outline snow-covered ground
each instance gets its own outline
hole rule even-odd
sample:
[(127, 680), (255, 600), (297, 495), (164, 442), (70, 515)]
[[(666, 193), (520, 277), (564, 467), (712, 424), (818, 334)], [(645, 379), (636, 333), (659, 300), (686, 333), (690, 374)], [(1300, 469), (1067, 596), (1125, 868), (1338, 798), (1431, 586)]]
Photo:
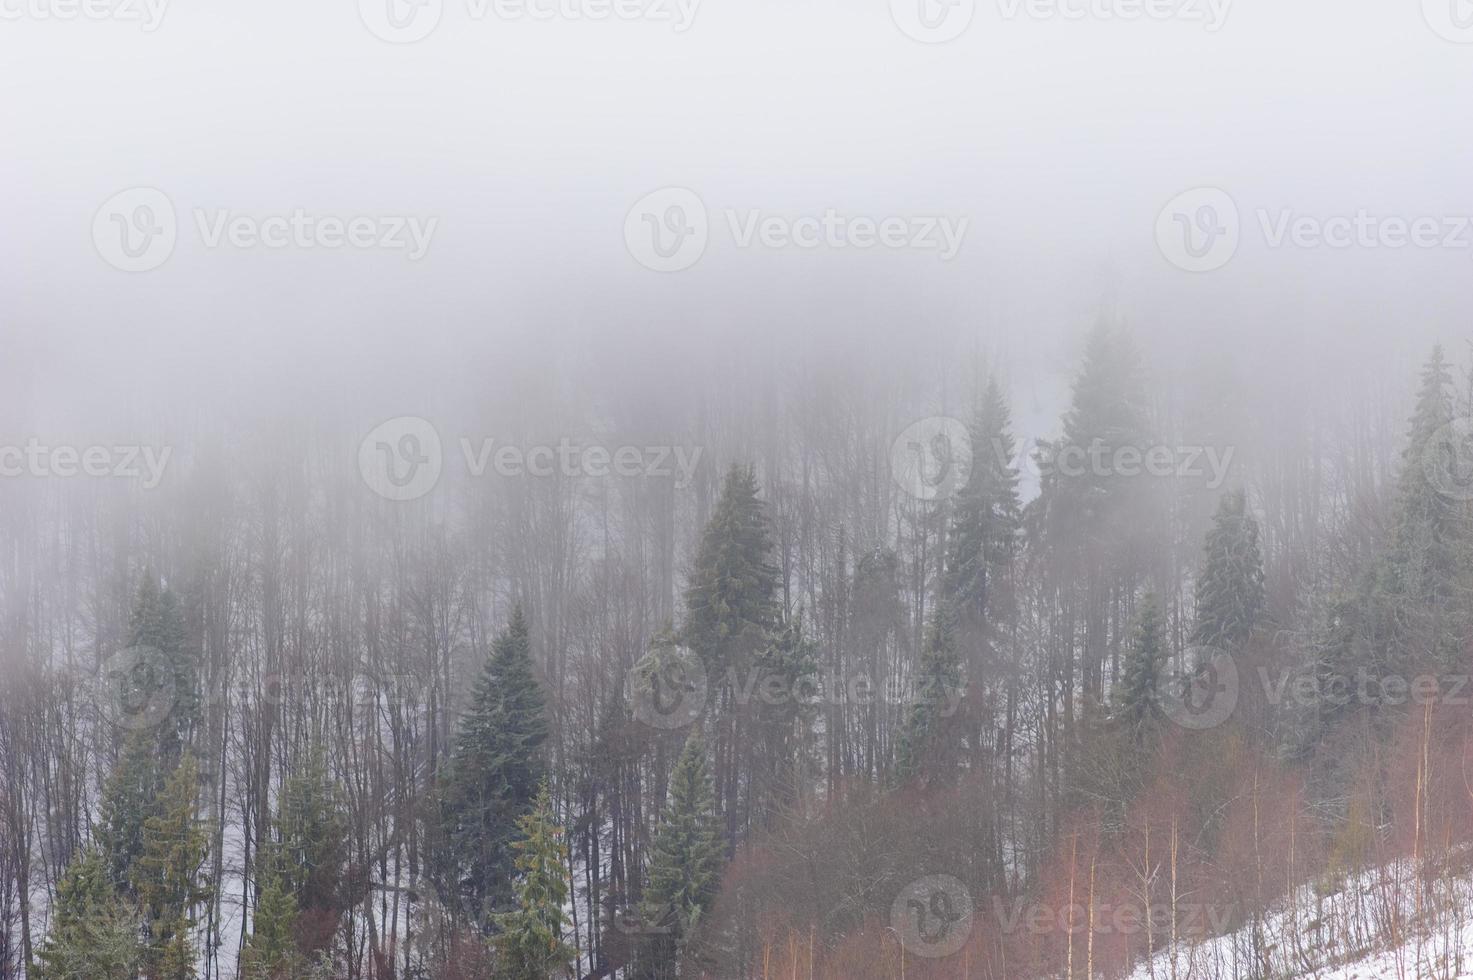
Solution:
[(1275, 906), (1257, 927), (1263, 940), (1254, 943), (1254, 924), (1176, 951), (1175, 964), (1169, 950), (1159, 951), (1151, 961), (1138, 964), (1127, 980), (1223, 980), (1252, 977), (1311, 977), (1320, 980), (1369, 980), (1386, 977), (1401, 980), (1450, 980), (1473, 977), (1473, 881), (1467, 871), (1456, 877), (1432, 875), (1420, 885), (1410, 862), (1403, 860), (1351, 877), (1335, 890), (1306, 885)]

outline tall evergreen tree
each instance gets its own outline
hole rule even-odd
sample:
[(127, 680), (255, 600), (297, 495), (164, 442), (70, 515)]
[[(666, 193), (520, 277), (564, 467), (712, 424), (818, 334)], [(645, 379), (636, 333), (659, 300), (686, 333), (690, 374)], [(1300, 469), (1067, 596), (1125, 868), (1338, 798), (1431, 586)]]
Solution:
[(246, 941), (241, 957), (240, 980), (296, 980), (303, 972), (305, 960), (298, 947), (296, 936), (298, 908), (287, 877), (282, 871), (283, 859), (275, 848), (267, 848), (258, 863), (257, 900), (251, 935)]
[[(157, 745), (163, 769), (167, 772), (177, 764), (198, 720), (200, 704), (198, 665), (186, 642), (186, 630), (179, 601), (172, 591), (161, 587), (155, 575), (146, 571), (130, 615), (128, 647), (147, 653), (139, 662), (140, 676), (134, 679), (141, 685), (164, 685), (169, 702), (169, 712), (158, 724), (156, 733)], [(159, 670), (164, 676), (146, 676)]]
[(162, 787), (161, 771), (158, 764), (151, 735), (143, 731), (130, 732), (103, 793), (97, 832), (102, 858), (113, 886), (128, 895), (134, 894), (130, 873), (144, 846), (144, 826), (155, 798)]
[(299, 912), (299, 939), (304, 953), (310, 957), (324, 947), (331, 938), (345, 903), (342, 878), (347, 850), (347, 827), (339, 800), (331, 782), (320, 746), (314, 746), (303, 766), (284, 783), (281, 794), (279, 818), (281, 875), (284, 887)]
[(1196, 584), (1196, 626), (1193, 633), (1194, 643), (1225, 650), (1235, 649), (1247, 640), (1258, 621), (1264, 604), (1264, 576), (1257, 521), (1247, 510), (1246, 495), (1241, 489), (1223, 495), (1206, 538), (1204, 569)]
[(692, 952), (691, 941), (700, 922), (714, 898), (719, 884), (724, 855), (715, 814), (713, 790), (707, 762), (705, 740), (699, 728), (691, 732), (672, 773), (665, 815), (654, 841), (644, 905), (644, 919), (652, 934), (638, 958), (633, 975), (641, 980), (675, 980), (682, 958)]
[(519, 820), (520, 838), (513, 845), (517, 875), (514, 910), (496, 918), (500, 930), (494, 943), (498, 954), (495, 973), (497, 980), (544, 980), (565, 970), (574, 958), (576, 952), (563, 940), (567, 927), (565, 909), (569, 888), (566, 848), (549, 793), (544, 783), (531, 811)]
[(147, 941), (144, 951), (144, 973), (152, 980), (192, 980), (196, 958), (190, 938), (193, 908), (209, 894), (200, 876), (208, 852), (208, 836), (195, 820), (195, 804), (199, 778), (197, 765), (191, 755), (185, 755), (154, 802), (150, 816), (145, 820), (142, 851), (130, 870), (130, 879), (143, 913)]
[(914, 692), (898, 738), (896, 776), (901, 781), (922, 777), (934, 780), (945, 780), (954, 774), (958, 759), (958, 723), (955, 715), (948, 713), (955, 707), (963, 686), (963, 668), (955, 637), (955, 617), (946, 603), (935, 610), (917, 673)]
[(732, 668), (742, 669), (765, 644), (768, 632), (780, 618), (776, 595), (780, 574), (771, 561), (771, 540), (753, 468), (733, 466), (725, 477), (721, 496), (701, 539), (689, 587), (685, 592), (686, 614), (681, 640), (705, 658), (709, 675), (714, 677)]
[(1434, 480), (1437, 470), (1457, 467), (1456, 448), (1445, 443), (1446, 426), (1455, 418), (1450, 373), (1440, 346), (1435, 347), (1424, 368), (1402, 463), (1389, 547), (1378, 576), (1377, 631), (1375, 646), (1393, 651), (1409, 648), (1429, 649), (1440, 659), (1451, 664), (1461, 653), (1467, 618), (1456, 599), (1467, 576), (1469, 516), (1467, 504), (1446, 493)]
[(86, 850), (76, 856), (58, 884), (51, 928), (45, 943), (39, 950), (36, 977), (42, 980), (135, 980), (141, 959), (140, 924), (128, 901), (116, 895), (105, 855), (96, 850)]
[(487, 926), (492, 913), (506, 909), (512, 900), (513, 854), (511, 843), (516, 838), (518, 821), (530, 811), (546, 769), (541, 749), (548, 736), (544, 696), (534, 674), (528, 629), (522, 610), (517, 606), (505, 631), (496, 639), (491, 656), (473, 691), (470, 707), (460, 721), (455, 746), (441, 796), (442, 822), (448, 865), (444, 872), (451, 895), (463, 912)]
[(732, 850), (755, 810), (751, 796), (754, 746), (750, 730), (755, 724), (754, 707), (745, 695), (752, 681), (759, 681), (756, 658), (767, 647), (781, 619), (777, 593), (780, 573), (770, 559), (771, 543), (753, 468), (733, 466), (726, 476), (721, 496), (703, 533), (686, 596), (686, 616), (680, 639), (701, 657), (709, 678), (710, 726), (714, 735), (716, 800), (726, 825), (727, 847)]
[(1146, 596), (1141, 608), (1134, 636), (1125, 658), (1120, 678), (1112, 694), (1112, 713), (1115, 720), (1138, 745), (1156, 729), (1159, 718), (1157, 698), (1167, 660), (1166, 640), (1159, 604), (1155, 596)]
[(1013, 460), (1017, 450), (1010, 429), (1010, 414), (1001, 390), (995, 380), (990, 381), (969, 431), (974, 455), (970, 480), (956, 496), (941, 592), (943, 600), (951, 603), (958, 618), (958, 629), (969, 639), (982, 640), (987, 622), (1005, 611), (1003, 586), (1006, 572), (1016, 552), (1022, 516), (1018, 490), (1019, 475)]

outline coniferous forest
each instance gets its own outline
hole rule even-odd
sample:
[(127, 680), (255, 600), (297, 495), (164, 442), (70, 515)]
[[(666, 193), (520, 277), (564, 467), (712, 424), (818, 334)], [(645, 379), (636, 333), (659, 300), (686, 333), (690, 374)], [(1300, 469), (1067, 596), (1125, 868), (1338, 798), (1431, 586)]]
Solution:
[(0, 980), (1246, 980), (1473, 977), (1473, 298), (1468, 186), (1473, 34), (1460, 10), (1353, 2), (838, 0), (372, 0), (335, 4), (0, 0), (0, 161), (12, 198), (0, 225)]

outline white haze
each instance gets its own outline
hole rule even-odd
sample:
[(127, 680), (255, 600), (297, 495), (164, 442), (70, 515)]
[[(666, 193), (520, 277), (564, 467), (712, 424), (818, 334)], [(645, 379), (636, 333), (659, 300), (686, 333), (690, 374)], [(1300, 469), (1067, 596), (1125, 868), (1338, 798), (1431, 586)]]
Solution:
[[(551, 374), (616, 390), (670, 389), (672, 412), (731, 377), (728, 365), (803, 370), (841, 359), (938, 379), (960, 363), (993, 365), (1007, 377), (1020, 431), (1054, 430), (1084, 331), (1104, 313), (1130, 324), (1163, 382), (1229, 359), (1276, 391), (1293, 375), (1298, 396), (1328, 398), (1374, 374), (1408, 380), (1434, 338), (1460, 349), (1473, 312), (1470, 250), (1267, 250), (1252, 212), (1261, 207), (1314, 214), (1473, 215), (1473, 48), (1438, 38), (1415, 3), (1237, 0), (1215, 33), (1194, 22), (1005, 19), (1000, 2), (981, 2), (969, 31), (945, 45), (907, 39), (878, 0), (705, 0), (686, 32), (652, 22), (474, 21), (452, 0), (438, 31), (419, 43), (391, 46), (368, 33), (351, 2), (174, 0), (155, 32), (122, 22), (0, 20), (0, 174), (8, 191), (0, 225), (0, 328), (6, 337), (0, 403), (12, 434), (116, 428), (126, 419), (280, 417), (362, 406), (362, 417), (431, 412), (461, 394), (540, 385)], [(193, 207), (251, 212), (390, 213), (438, 217), (428, 255), (204, 250), (193, 228)], [(720, 213), (726, 207), (778, 213), (948, 214), (970, 221), (960, 256), (733, 248)], [(1168, 265), (1152, 240), (1155, 215), (1176, 192), (1205, 184), (1229, 189), (1244, 211), (1244, 245), (1226, 269), (1194, 275)], [(106, 197), (132, 185), (163, 188), (180, 212), (180, 244), (166, 266), (142, 275), (113, 270), (93, 250), (89, 222)], [(712, 212), (712, 244), (694, 269), (654, 274), (631, 259), (622, 242), (623, 215), (642, 194), (670, 184), (696, 189)]]

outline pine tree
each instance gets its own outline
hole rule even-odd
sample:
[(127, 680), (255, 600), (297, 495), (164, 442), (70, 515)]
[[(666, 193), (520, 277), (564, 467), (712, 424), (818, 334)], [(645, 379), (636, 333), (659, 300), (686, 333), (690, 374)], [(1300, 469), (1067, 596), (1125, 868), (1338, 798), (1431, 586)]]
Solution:
[(691, 951), (691, 941), (704, 913), (708, 910), (719, 884), (724, 855), (714, 811), (713, 789), (707, 763), (705, 740), (699, 728), (691, 732), (671, 775), (669, 795), (664, 818), (654, 840), (644, 904), (644, 921), (653, 933), (637, 960), (634, 976), (643, 980), (674, 980), (681, 958)]
[(543, 980), (565, 969), (575, 956), (574, 950), (563, 941), (566, 928), (564, 907), (569, 891), (566, 848), (548, 790), (544, 784), (531, 811), (518, 822), (521, 836), (513, 845), (517, 875), (515, 909), (496, 918), (500, 930), (494, 942), (498, 954), (495, 972), (496, 980)]
[(141, 958), (140, 925), (128, 902), (117, 895), (112, 884), (105, 855), (94, 849), (77, 854), (58, 884), (52, 925), (45, 943), (38, 952), (36, 980), (135, 980)]
[(160, 721), (157, 730), (157, 745), (163, 767), (166, 771), (176, 766), (197, 721), (200, 704), (197, 664), (187, 648), (185, 624), (179, 602), (172, 591), (160, 588), (157, 578), (149, 570), (144, 576), (130, 616), (128, 646), (145, 654), (139, 664), (147, 670), (160, 669), (168, 676), (136, 678), (140, 684), (165, 685), (170, 705), (168, 715)]
[(147, 941), (144, 952), (144, 973), (152, 980), (190, 980), (194, 975), (194, 952), (188, 935), (193, 925), (192, 908), (209, 894), (199, 877), (207, 855), (208, 836), (195, 820), (195, 804), (199, 772), (192, 755), (185, 755), (153, 803), (151, 815), (145, 820), (142, 851), (130, 870), (130, 879), (143, 913)]
[(816, 689), (817, 660), (813, 644), (805, 636), (801, 608), (775, 634), (756, 662), (760, 708), (757, 715), (756, 750), (753, 797), (765, 818), (796, 802), (798, 791), (798, 776), (807, 750), (812, 711), (812, 696)]
[(781, 617), (776, 596), (780, 572), (770, 561), (771, 543), (753, 468), (734, 466), (728, 471), (716, 509), (704, 530), (685, 599), (687, 612), (680, 640), (701, 657), (709, 679), (709, 725), (714, 739), (717, 806), (725, 821), (728, 850), (734, 849), (738, 838), (763, 802), (749, 796), (756, 748), (742, 733), (756, 709), (744, 695), (749, 682), (761, 680), (755, 660), (768, 645)]
[(1140, 744), (1155, 730), (1159, 720), (1157, 699), (1167, 659), (1166, 641), (1159, 605), (1155, 596), (1147, 596), (1142, 605), (1134, 636), (1126, 657), (1118, 684), (1112, 692), (1112, 716), (1136, 744)]
[(702, 535), (689, 588), (685, 592), (686, 616), (681, 639), (705, 659), (709, 676), (715, 677), (732, 668), (744, 669), (750, 657), (766, 645), (766, 633), (778, 622), (779, 612), (775, 597), (778, 584), (778, 570), (770, 561), (771, 543), (753, 468), (733, 466), (726, 476), (720, 500)]
[(511, 844), (517, 833), (517, 822), (530, 811), (546, 770), (541, 751), (548, 734), (543, 694), (534, 674), (528, 629), (520, 607), (516, 608), (505, 632), (495, 641), (491, 656), (473, 692), (471, 706), (460, 722), (446, 781), (442, 788), (442, 823), (449, 865), (445, 872), (452, 898), (465, 912), (484, 924), (492, 913), (510, 905), (513, 858)]
[(103, 860), (113, 887), (131, 896), (134, 890), (129, 876), (134, 863), (143, 852), (144, 825), (154, 800), (163, 785), (151, 735), (146, 732), (130, 732), (103, 794), (97, 832)]
[(1006, 613), (1002, 586), (1006, 571), (1016, 552), (1021, 520), (1017, 470), (1012, 461), (1017, 451), (1010, 430), (1010, 413), (996, 380), (990, 382), (970, 430), (973, 452), (972, 475), (957, 497), (950, 531), (941, 594), (943, 600), (951, 603), (957, 615), (959, 630), (970, 639), (983, 640), (988, 621)]
[(282, 869), (283, 859), (275, 849), (267, 848), (258, 862), (257, 901), (251, 936), (247, 939), (241, 955), (241, 980), (297, 980), (303, 971), (305, 960), (298, 948), (296, 937), (298, 908), (288, 880)]
[(963, 669), (955, 638), (955, 616), (946, 604), (941, 604), (934, 612), (917, 674), (913, 696), (898, 739), (896, 769), (897, 779), (902, 782), (919, 777), (943, 781), (953, 775), (958, 760), (957, 727), (954, 717), (947, 715), (962, 689)]
[(1239, 490), (1223, 495), (1206, 538), (1204, 571), (1196, 584), (1196, 607), (1197, 623), (1192, 637), (1195, 643), (1223, 650), (1234, 650), (1247, 640), (1259, 619), (1264, 602), (1264, 577), (1257, 522), (1247, 509), (1245, 492)]
[(1386, 649), (1428, 648), (1444, 662), (1452, 663), (1460, 656), (1467, 617), (1456, 598), (1467, 575), (1464, 558), (1469, 545), (1467, 504), (1444, 493), (1432, 479), (1436, 468), (1455, 466), (1457, 461), (1446, 457), (1455, 448), (1442, 444), (1445, 428), (1455, 416), (1450, 373), (1440, 347), (1435, 347), (1425, 366), (1403, 457), (1389, 549), (1378, 576), (1375, 646)]
[(285, 782), (282, 789), (278, 819), (283, 886), (300, 913), (299, 939), (304, 953), (310, 956), (324, 947), (335, 931), (344, 901), (341, 878), (346, 857), (347, 829), (340, 802), (329, 778), (320, 746), (314, 746), (302, 768)]

